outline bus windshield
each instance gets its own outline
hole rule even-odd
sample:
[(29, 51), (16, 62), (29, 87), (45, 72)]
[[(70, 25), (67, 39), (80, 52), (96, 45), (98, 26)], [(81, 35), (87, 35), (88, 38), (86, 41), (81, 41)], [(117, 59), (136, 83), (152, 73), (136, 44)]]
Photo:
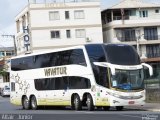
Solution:
[(116, 69), (115, 74), (116, 75), (112, 75), (111, 80), (111, 84), (113, 88), (115, 88), (123, 90), (132, 90), (143, 89), (144, 87), (144, 83), (143, 85), (144, 79), (143, 69), (133, 70), (122, 70)]

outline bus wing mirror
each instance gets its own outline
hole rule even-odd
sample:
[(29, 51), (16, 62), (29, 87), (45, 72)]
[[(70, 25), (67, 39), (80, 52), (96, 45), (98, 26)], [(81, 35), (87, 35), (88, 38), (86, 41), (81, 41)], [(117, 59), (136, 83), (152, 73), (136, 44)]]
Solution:
[(151, 77), (153, 74), (153, 69), (149, 64), (143, 63), (141, 64), (149, 69), (149, 73)]
[(97, 66), (105, 67), (109, 67), (111, 70), (111, 74), (114, 75), (115, 75), (115, 68), (112, 64), (105, 62), (94, 62), (93, 64)]

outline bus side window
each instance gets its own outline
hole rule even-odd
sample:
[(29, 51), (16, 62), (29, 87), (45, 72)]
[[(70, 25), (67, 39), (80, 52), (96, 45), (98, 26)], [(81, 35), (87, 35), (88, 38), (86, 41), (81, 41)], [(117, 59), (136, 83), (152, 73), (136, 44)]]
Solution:
[(109, 81), (108, 68), (102, 67), (98, 67), (97, 65), (97, 71), (98, 73), (96, 78), (97, 84), (101, 85), (105, 87), (109, 88)]
[(80, 77), (69, 77), (69, 88), (72, 89), (87, 89), (91, 87), (90, 80), (86, 78)]
[(49, 83), (48, 91), (49, 90), (55, 90), (55, 78), (50, 78)]
[(11, 82), (11, 91), (15, 91), (15, 82)]
[(64, 79), (61, 77), (57, 78), (55, 78), (55, 90), (65, 90), (67, 85), (68, 84), (67, 79)]
[(71, 64), (75, 64), (80, 65), (87, 66), (86, 63), (86, 62), (83, 50), (81, 49), (76, 49), (72, 50), (72, 51), (69, 62)]

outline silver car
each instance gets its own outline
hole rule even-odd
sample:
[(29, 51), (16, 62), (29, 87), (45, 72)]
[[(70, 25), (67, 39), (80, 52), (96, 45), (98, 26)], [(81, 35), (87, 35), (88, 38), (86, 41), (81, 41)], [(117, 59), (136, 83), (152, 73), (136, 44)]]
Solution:
[(10, 89), (7, 85), (7, 87), (5, 86), (2, 90), (2, 94), (1, 92), (2, 97), (6, 96), (10, 96)]

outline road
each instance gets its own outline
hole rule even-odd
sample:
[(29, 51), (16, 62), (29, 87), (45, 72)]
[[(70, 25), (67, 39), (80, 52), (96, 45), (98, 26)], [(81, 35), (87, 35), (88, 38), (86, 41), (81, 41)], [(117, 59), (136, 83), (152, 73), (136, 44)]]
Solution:
[(94, 111), (86, 111), (88, 110), (76, 111), (69, 109), (71, 108), (59, 109), (51, 107), (49, 108), (41, 108), (38, 110), (23, 110), (21, 106), (15, 106), (11, 104), (10, 105), (9, 98), (5, 97), (5, 98), (0, 97), (0, 120), (154, 120), (160, 120), (160, 112), (147, 111), (136, 109), (138, 110), (128, 109), (129, 108), (122, 110), (124, 111), (117, 111), (113, 108), (109, 111), (103, 111), (99, 109), (98, 109)]

